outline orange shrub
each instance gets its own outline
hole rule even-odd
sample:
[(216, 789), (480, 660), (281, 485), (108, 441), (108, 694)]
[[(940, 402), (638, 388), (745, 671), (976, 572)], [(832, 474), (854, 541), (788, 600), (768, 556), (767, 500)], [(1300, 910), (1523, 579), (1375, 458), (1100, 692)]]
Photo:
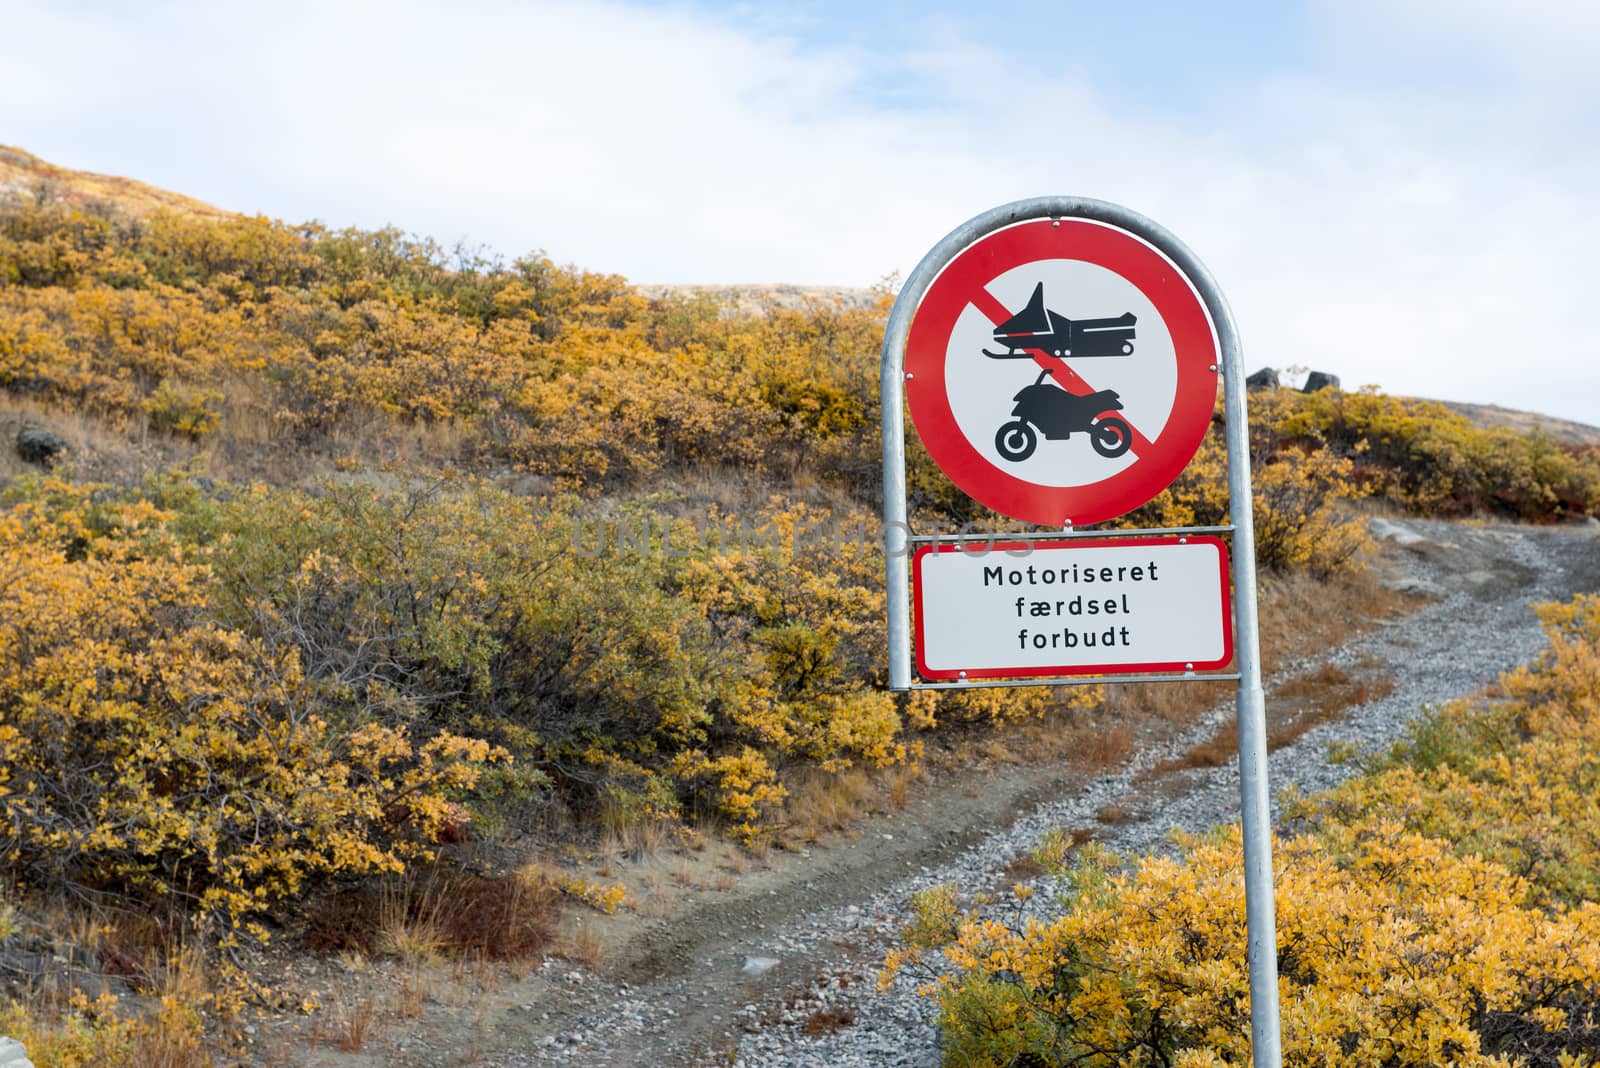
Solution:
[(405, 728), (370, 722), (332, 723), (311, 697), (296, 650), (262, 642), (213, 622), (205, 608), (214, 583), (208, 568), (191, 560), (166, 526), (172, 518), (146, 501), (101, 503), (59, 482), (15, 496), (0, 518), (0, 852), (6, 877), (55, 892), (70, 886), (191, 899), (231, 938), (252, 914), (299, 890), (313, 875), (398, 870), (409, 856), (425, 853), (457, 794), (472, 789), (482, 763), (501, 756), (486, 743), (442, 733), (418, 742)]

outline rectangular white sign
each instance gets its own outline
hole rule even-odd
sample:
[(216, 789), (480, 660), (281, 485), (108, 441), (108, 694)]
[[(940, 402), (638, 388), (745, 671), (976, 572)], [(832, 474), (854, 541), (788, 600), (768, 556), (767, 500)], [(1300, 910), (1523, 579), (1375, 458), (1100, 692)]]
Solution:
[(1233, 654), (1226, 544), (1210, 536), (1163, 536), (1151, 538), (1103, 538), (1044, 542), (967, 543), (921, 547), (913, 557), (916, 663), (922, 677), (933, 680), (1210, 670), (1227, 666)]

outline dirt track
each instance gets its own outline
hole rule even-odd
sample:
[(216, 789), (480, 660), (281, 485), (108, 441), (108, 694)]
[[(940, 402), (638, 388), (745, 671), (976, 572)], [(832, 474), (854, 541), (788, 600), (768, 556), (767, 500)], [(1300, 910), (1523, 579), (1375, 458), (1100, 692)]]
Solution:
[[(1118, 849), (1152, 848), (1175, 826), (1203, 827), (1236, 817), (1236, 773), (1229, 767), (1176, 773), (1156, 791), (1137, 773), (1210, 732), (1232, 704), (1156, 751), (1144, 751), (1114, 774), (1087, 777), (1062, 767), (1000, 770), (934, 780), (895, 815), (872, 820), (858, 837), (796, 855), (774, 853), (769, 869), (746, 874), (735, 889), (708, 894), (670, 919), (640, 923), (600, 978), (555, 960), (525, 980), (477, 999), (471, 1014), (430, 1011), (411, 1035), (395, 1035), (361, 1055), (325, 1055), (318, 1062), (341, 1065), (532, 1065), (849, 1064), (934, 1064), (938, 1053), (925, 1006), (907, 989), (882, 994), (868, 989), (908, 893), (948, 877), (969, 888), (998, 871), (1049, 825), (1080, 825), (1113, 803), (1127, 812), (1104, 836)], [(1528, 603), (1600, 590), (1600, 531), (1595, 526), (1544, 528), (1377, 521), (1393, 583), (1432, 594), (1434, 601), (1407, 620), (1306, 661), (1378, 659), (1395, 679), (1394, 692), (1274, 754), (1272, 787), (1322, 788), (1345, 773), (1325, 760), (1329, 741), (1385, 746), (1422, 705), (1473, 691), (1536, 653), (1542, 642)]]

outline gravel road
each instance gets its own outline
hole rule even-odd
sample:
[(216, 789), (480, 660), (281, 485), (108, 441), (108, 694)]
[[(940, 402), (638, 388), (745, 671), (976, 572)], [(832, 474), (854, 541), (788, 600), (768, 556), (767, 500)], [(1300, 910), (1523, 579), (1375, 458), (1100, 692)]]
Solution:
[[(870, 829), (862, 839), (820, 861), (811, 879), (770, 891), (770, 906), (748, 896), (726, 906), (716, 902), (655, 935), (660, 948), (636, 957), (627, 973), (637, 981), (592, 976), (557, 960), (516, 991), (512, 1007), (491, 1022), (495, 1053), (471, 1062), (505, 1068), (546, 1065), (874, 1066), (936, 1066), (941, 1053), (930, 1005), (907, 976), (880, 993), (873, 978), (913, 892), (947, 881), (969, 890), (995, 887), (1008, 864), (1050, 829), (1092, 826), (1104, 805), (1122, 805), (1132, 818), (1102, 829), (1101, 840), (1116, 850), (1134, 853), (1162, 848), (1173, 828), (1198, 831), (1239, 818), (1236, 768), (1194, 770), (1156, 792), (1135, 782), (1142, 771), (1210, 736), (1233, 709), (1231, 701), (1182, 736), (1140, 753), (1120, 770), (1085, 783), (1042, 778), (982, 817), (999, 831), (939, 821), (937, 811), (900, 818), (897, 833)], [(1373, 519), (1374, 534), (1387, 543), (1393, 583), (1434, 597), (1412, 616), (1293, 666), (1284, 676), (1327, 661), (1353, 668), (1373, 660), (1387, 665), (1394, 691), (1313, 730), (1271, 756), (1270, 787), (1317, 791), (1333, 785), (1352, 770), (1328, 761), (1328, 744), (1341, 741), (1372, 751), (1388, 747), (1424, 707), (1480, 690), (1505, 670), (1536, 657), (1544, 643), (1530, 604), (1600, 590), (1600, 526), (1535, 527)], [(860, 869), (863, 851), (877, 855), (875, 888), (841, 876), (834, 887), (829, 873)], [(459, 1058), (435, 1060), (415, 1047), (396, 1064), (463, 1063)], [(1040, 892), (1028, 906), (1048, 913), (1052, 895)]]

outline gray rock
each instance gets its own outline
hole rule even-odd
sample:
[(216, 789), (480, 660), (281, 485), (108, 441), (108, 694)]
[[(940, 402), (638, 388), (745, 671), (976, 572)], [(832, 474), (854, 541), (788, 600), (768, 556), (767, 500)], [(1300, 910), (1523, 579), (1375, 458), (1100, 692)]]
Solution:
[(24, 429), (18, 434), (15, 446), (18, 456), (26, 462), (49, 467), (55, 457), (67, 449), (65, 440), (53, 432), (36, 429)]
[(1374, 537), (1383, 540), (1390, 540), (1402, 547), (1410, 548), (1432, 544), (1427, 539), (1400, 523), (1379, 517), (1373, 517), (1368, 522), (1369, 530)]
[(1274, 368), (1264, 367), (1246, 377), (1246, 388), (1252, 390), (1270, 388), (1276, 388), (1279, 384), (1278, 372)]
[(1311, 371), (1303, 387), (1302, 392), (1311, 393), (1326, 389), (1338, 390), (1342, 387), (1338, 376), (1330, 373), (1319, 371)]
[(28, 1058), (26, 1051), (19, 1041), (6, 1037), (0, 1037), (0, 1068), (34, 1068), (33, 1062)]

